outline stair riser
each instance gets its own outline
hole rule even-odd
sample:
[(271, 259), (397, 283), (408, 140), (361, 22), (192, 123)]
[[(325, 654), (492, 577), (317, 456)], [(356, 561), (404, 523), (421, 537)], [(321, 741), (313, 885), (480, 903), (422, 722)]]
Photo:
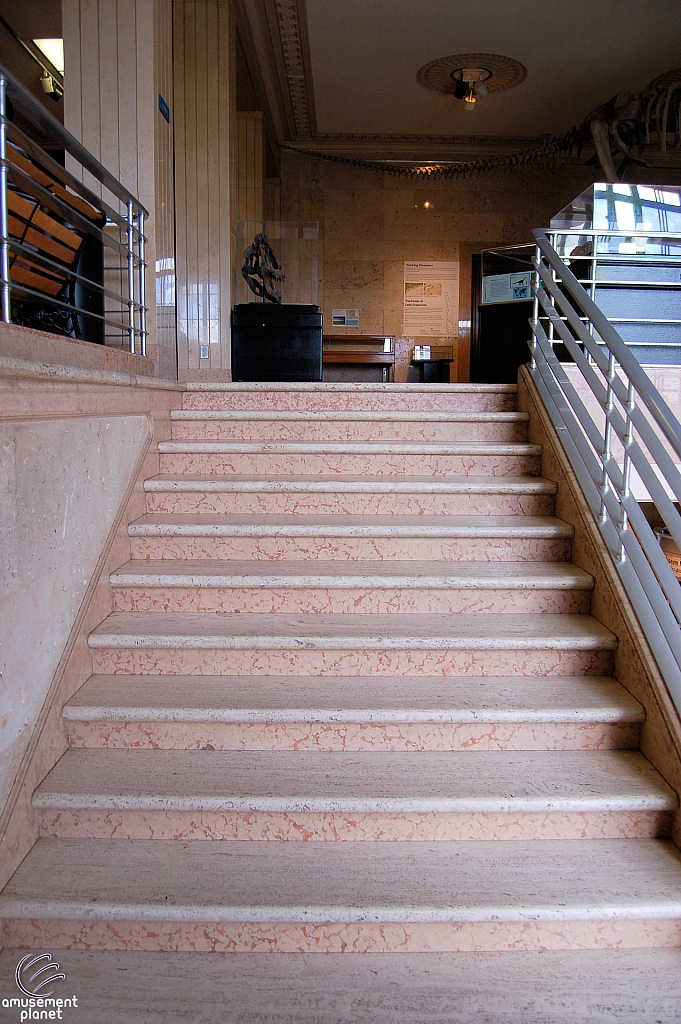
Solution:
[(433, 390), (414, 390), (410, 392), (383, 391), (327, 392), (320, 391), (200, 392), (190, 392), (183, 395), (182, 409), (227, 411), (256, 410), (325, 411), (384, 411), (388, 415), (392, 411), (433, 412), (507, 412), (516, 410), (516, 393), (470, 392), (437, 392)]
[(114, 610), (148, 612), (230, 612), (323, 614), (328, 613), (474, 613), (589, 613), (591, 601), (591, 590), (529, 589), (458, 589), (364, 588), (350, 589), (318, 588), (293, 588), (133, 587), (114, 587)]
[(4, 923), (4, 943), (6, 947), (28, 949), (90, 949), (208, 952), (409, 952), (542, 951), (555, 949), (676, 948), (681, 946), (681, 919), (607, 919), (504, 922), (494, 921), (450, 923), (342, 923), (322, 924), (300, 923), (214, 923), (198, 918), (192, 922), (122, 921), (36, 919), (32, 920), (10, 919)]
[(151, 513), (209, 513), (244, 515), (288, 514), (315, 515), (525, 515), (554, 515), (555, 496), (546, 494), (469, 494), (387, 493), (355, 492), (321, 493), (309, 492), (225, 492), (211, 491), (209, 485), (204, 492), (158, 491), (148, 492), (146, 498), (147, 511)]
[(527, 423), (461, 422), (389, 422), (371, 421), (357, 422), (278, 421), (273, 419), (268, 421), (249, 420), (223, 421), (173, 421), (171, 437), (175, 440), (205, 440), (286, 442), (331, 441), (387, 441), (463, 442), (467, 441), (524, 442), (527, 438)]
[(315, 649), (275, 650), (271, 649), (227, 650), (184, 648), (98, 648), (92, 650), (93, 672), (101, 674), (164, 674), (197, 675), (197, 685), (202, 675), (386, 676), (396, 676), (527, 675), (612, 675), (613, 652), (605, 650), (416, 650), (382, 649), (356, 650)]
[(294, 453), (236, 453), (228, 454), (186, 453), (165, 453), (160, 456), (160, 473), (172, 475), (218, 476), (261, 475), (288, 476), (293, 475), (374, 477), (415, 476), (441, 477), (455, 475), (471, 475), (500, 477), (511, 476), (540, 475), (541, 457), (533, 455), (455, 455), (355, 453), (302, 454)]
[(55, 838), (124, 839), (200, 841), (363, 841), (380, 842), (413, 841), (417, 842), (481, 840), (485, 841), (650, 838), (669, 834), (670, 814), (656, 811), (505, 813), (408, 813), (398, 814), (289, 812), (285, 813), (179, 811), (51, 810), (39, 811), (41, 835)]
[(336, 751), (376, 750), (380, 751), (443, 750), (504, 751), (638, 749), (640, 729), (639, 723), (399, 723), (275, 723), (232, 722), (228, 723), (68, 721), (67, 728), (71, 746), (97, 748)]
[(498, 562), (536, 561), (553, 562), (569, 560), (572, 542), (568, 539), (501, 538), (343, 537), (324, 536), (314, 537), (212, 537), (160, 536), (156, 537), (131, 537), (131, 558), (136, 559), (206, 559), (272, 561), (298, 560), (329, 561), (444, 561), (448, 562), (471, 561)]

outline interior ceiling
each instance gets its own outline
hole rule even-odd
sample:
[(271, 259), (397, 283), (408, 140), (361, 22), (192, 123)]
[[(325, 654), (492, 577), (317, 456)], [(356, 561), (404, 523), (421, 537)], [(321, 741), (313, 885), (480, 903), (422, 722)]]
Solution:
[[(656, 76), (681, 64), (681, 0), (449, 0), (306, 0), (295, 5), (300, 19), (306, 16), (316, 129), (313, 135), (431, 135), (535, 138), (545, 133), (562, 133), (620, 90), (642, 90)], [(496, 53), (514, 58), (527, 68), (527, 77), (520, 87), (482, 99), (473, 114), (465, 113), (461, 102), (425, 89), (415, 81), (420, 66), (439, 57), (466, 52)], [(281, 0), (275, 0), (281, 14)]]

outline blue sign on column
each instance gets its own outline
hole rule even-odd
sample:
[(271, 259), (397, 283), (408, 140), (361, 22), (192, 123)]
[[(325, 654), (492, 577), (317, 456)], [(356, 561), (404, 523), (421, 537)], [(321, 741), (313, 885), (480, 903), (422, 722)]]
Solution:
[(158, 106), (160, 111), (162, 115), (169, 124), (170, 122), (170, 109), (168, 104), (160, 93), (158, 95)]

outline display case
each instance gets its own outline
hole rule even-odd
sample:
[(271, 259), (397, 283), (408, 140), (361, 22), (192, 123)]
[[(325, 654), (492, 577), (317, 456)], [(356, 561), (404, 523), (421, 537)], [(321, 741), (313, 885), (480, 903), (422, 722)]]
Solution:
[(318, 223), (309, 222), (273, 221), (238, 221), (236, 233), (235, 293), (237, 300), (231, 316), (232, 374), (233, 381), (272, 382), (305, 382), (322, 380), (322, 313), (317, 303), (318, 285)]
[(317, 222), (273, 221), (242, 220), (236, 223), (236, 260), (234, 269), (236, 282), (236, 304), (244, 304), (253, 302), (264, 303), (265, 299), (256, 295), (249, 286), (242, 272), (245, 261), (245, 253), (260, 233), (266, 236), (284, 275), (278, 287), (281, 294), (282, 304), (317, 305), (319, 272), (318, 243), (319, 230)]
[(549, 240), (642, 364), (681, 364), (681, 186), (595, 183), (551, 219)]

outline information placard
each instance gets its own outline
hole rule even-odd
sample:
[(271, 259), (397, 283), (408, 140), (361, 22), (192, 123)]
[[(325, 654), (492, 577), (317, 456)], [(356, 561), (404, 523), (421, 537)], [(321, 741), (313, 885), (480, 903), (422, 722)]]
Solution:
[(439, 261), (404, 261), (404, 336), (447, 337), (458, 337), (459, 297), (459, 263)]

